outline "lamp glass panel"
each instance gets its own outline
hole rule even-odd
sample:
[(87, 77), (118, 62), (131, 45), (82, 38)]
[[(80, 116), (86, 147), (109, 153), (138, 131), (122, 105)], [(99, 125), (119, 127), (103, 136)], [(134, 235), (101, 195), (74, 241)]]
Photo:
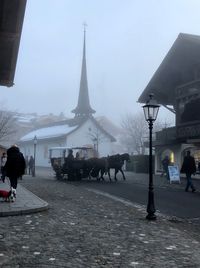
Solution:
[(156, 120), (158, 114), (159, 108), (159, 106), (155, 107), (154, 108), (154, 120)]
[(154, 107), (153, 106), (149, 106), (148, 113), (148, 119), (154, 119)]
[(145, 105), (144, 104), (143, 109), (145, 117), (146, 122), (148, 119), (148, 107), (149, 106)]

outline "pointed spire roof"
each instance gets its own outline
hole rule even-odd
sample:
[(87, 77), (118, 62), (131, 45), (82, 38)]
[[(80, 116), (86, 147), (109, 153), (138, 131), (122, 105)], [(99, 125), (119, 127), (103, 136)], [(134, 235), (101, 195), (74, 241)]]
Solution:
[(85, 118), (86, 117), (90, 117), (93, 113), (97, 112), (91, 108), (89, 98), (88, 86), (87, 77), (86, 58), (86, 35), (85, 24), (84, 27), (84, 37), (83, 52), (82, 65), (81, 76), (79, 94), (77, 107), (73, 110), (72, 109), (72, 113), (75, 113), (75, 117), (81, 117)]

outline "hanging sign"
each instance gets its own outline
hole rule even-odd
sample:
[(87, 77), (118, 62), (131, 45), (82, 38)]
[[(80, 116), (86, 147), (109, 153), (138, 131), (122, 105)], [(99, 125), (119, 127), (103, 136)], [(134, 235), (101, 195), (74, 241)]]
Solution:
[(176, 165), (170, 166), (169, 164), (168, 168), (170, 183), (175, 182), (179, 182), (180, 184), (180, 174), (178, 166)]

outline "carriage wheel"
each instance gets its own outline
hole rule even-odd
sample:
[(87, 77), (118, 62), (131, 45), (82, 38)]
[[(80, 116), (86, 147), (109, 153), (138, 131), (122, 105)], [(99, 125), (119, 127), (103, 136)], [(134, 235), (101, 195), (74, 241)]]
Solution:
[(75, 174), (72, 172), (68, 172), (67, 175), (69, 181), (74, 181), (76, 178)]
[(59, 172), (61, 171), (56, 171), (56, 178), (59, 180), (63, 179), (63, 173)]

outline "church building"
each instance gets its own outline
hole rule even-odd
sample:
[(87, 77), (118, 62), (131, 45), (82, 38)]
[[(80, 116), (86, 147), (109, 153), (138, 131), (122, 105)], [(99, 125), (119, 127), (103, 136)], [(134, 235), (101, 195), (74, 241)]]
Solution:
[(86, 33), (84, 29), (84, 35), (83, 52), (80, 85), (77, 107), (71, 112), (74, 113), (74, 118), (62, 121), (58, 123), (41, 128), (35, 130), (22, 137), (19, 142), (20, 148), (26, 158), (34, 155), (34, 142), (35, 140), (36, 152), (36, 166), (50, 166), (49, 159), (49, 149), (52, 147), (60, 147), (64, 146), (69, 147), (78, 147), (85, 146), (93, 148), (95, 152), (99, 156), (105, 156), (110, 155), (116, 153), (114, 150), (113, 143), (116, 141), (114, 137), (103, 128), (94, 117), (95, 110), (91, 108), (89, 97), (88, 84), (87, 79), (86, 56)]

